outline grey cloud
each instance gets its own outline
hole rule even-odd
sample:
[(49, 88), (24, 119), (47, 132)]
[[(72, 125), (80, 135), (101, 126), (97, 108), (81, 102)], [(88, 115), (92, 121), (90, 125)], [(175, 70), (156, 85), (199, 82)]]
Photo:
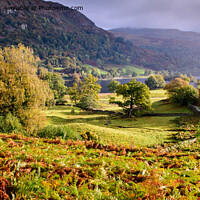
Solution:
[(95, 22), (97, 26), (107, 29), (118, 27), (132, 27), (171, 28), (175, 28), (183, 30), (194, 31), (200, 31), (200, 26), (199, 22), (200, 14), (200, 0), (100, 0), (102, 1), (94, 0), (53, 0), (65, 5), (71, 6), (75, 6), (80, 5), (84, 7), (83, 13), (90, 19)]

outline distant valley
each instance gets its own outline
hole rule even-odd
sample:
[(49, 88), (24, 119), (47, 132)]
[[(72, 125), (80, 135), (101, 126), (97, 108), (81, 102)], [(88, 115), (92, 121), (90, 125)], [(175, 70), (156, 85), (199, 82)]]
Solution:
[(138, 47), (144, 49), (148, 50), (168, 59), (173, 61), (175, 64), (175, 69), (173, 65), (167, 67), (168, 69), (180, 71), (184, 72), (188, 72), (199, 73), (200, 59), (200, 33), (192, 32), (186, 32), (174, 29), (151, 29), (145, 28), (141, 29), (133, 28), (116, 28), (109, 31), (117, 37), (121, 37), (125, 39), (125, 40), (129, 40), (133, 42), (133, 45)]

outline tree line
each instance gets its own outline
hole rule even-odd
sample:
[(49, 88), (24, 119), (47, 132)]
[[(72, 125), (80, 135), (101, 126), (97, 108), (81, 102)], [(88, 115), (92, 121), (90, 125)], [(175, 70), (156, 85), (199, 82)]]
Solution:
[[(99, 94), (101, 87), (97, 82), (97, 78), (91, 74), (81, 79), (77, 79), (73, 86), (69, 88), (66, 87), (60, 74), (49, 72), (47, 69), (40, 66), (40, 59), (33, 54), (33, 50), (20, 44), (17, 47), (13, 46), (0, 49), (0, 131), (16, 131), (20, 132), (24, 131), (30, 134), (34, 134), (43, 127), (45, 126), (47, 120), (41, 111), (45, 106), (49, 106), (61, 103), (64, 99), (64, 95), (68, 94), (71, 100), (77, 105), (83, 108), (92, 108), (98, 105)], [(185, 105), (189, 103), (193, 104), (198, 103), (199, 99), (198, 90), (191, 86), (189, 86), (189, 80), (186, 76), (185, 79), (179, 78), (172, 80), (169, 84), (165, 84), (164, 79), (161, 75), (152, 75), (147, 79), (146, 84), (138, 82), (134, 79), (128, 83), (122, 84), (116, 81), (112, 81), (109, 85), (109, 90), (116, 93), (117, 96), (121, 96), (123, 100), (119, 101), (114, 98), (110, 98), (109, 102), (112, 104), (116, 104), (122, 107), (127, 116), (138, 115), (152, 111), (152, 107), (150, 89), (161, 88), (165, 89), (171, 102), (183, 104)]]
[(33, 50), (20, 44), (17, 47), (13, 46), (0, 49), (0, 131), (24, 131), (28, 133), (33, 134), (43, 127), (47, 121), (46, 117), (42, 114), (41, 110), (46, 106), (53, 105), (62, 100), (67, 91), (62, 78), (59, 74), (53, 74), (42, 68), (38, 68), (40, 61), (38, 57), (34, 56)]

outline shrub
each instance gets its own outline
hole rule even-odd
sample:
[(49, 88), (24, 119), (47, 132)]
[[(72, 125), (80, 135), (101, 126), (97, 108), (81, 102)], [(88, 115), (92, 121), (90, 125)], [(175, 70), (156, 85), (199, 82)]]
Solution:
[(45, 115), (41, 113), (39, 109), (35, 109), (33, 110), (23, 110), (19, 111), (19, 114), (22, 121), (22, 124), (27, 134), (34, 135), (41, 129), (45, 126), (48, 120), (47, 119)]
[(152, 90), (152, 89), (163, 88), (165, 85), (165, 81), (162, 75), (151, 75), (145, 82), (146, 85)]
[(132, 75), (132, 77), (137, 77), (138, 74), (135, 72), (133, 72)]
[(169, 97), (170, 99), (179, 88), (185, 87), (189, 85), (189, 82), (186, 81), (180, 78), (177, 78), (171, 81), (167, 84), (165, 85), (164, 90), (166, 90)]
[(12, 132), (16, 133), (21, 132), (23, 131), (22, 124), (20, 122), (19, 118), (18, 118), (14, 116), (10, 113), (9, 113), (5, 116), (0, 116), (0, 131), (4, 133), (12, 133)]
[(82, 134), (81, 132), (81, 137), (82, 135), (83, 139), (88, 140), (97, 140), (98, 138), (98, 137), (95, 133), (91, 132), (83, 132)]
[(77, 105), (81, 107), (81, 108), (90, 109), (94, 108), (98, 105), (98, 101), (97, 100), (93, 95), (88, 95), (90, 96), (83, 96), (80, 100), (80, 101)]
[(50, 125), (45, 127), (44, 128), (39, 131), (38, 131), (37, 135), (42, 138), (50, 138), (55, 139), (57, 137), (61, 137), (61, 138), (66, 140), (70, 139), (75, 140), (79, 139), (80, 140), (82, 139), (80, 135), (77, 133), (75, 133), (72, 129), (65, 125), (66, 126), (54, 126)]
[(193, 104), (194, 104), (198, 103), (199, 99), (199, 97), (198, 90), (196, 89), (192, 86), (185, 86), (187, 87), (183, 87), (176, 90), (178, 91), (175, 92), (171, 98), (171, 101), (175, 103), (178, 103), (183, 105), (187, 105), (188, 103)]
[(117, 86), (121, 84), (119, 81), (113, 80), (108, 84), (108, 88), (109, 92), (113, 93), (116, 92)]

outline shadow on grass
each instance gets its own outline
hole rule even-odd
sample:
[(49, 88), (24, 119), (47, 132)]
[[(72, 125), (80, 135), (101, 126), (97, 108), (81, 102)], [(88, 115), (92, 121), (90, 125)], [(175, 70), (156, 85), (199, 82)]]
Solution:
[[(177, 142), (177, 138), (175, 136), (176, 132), (173, 132), (176, 130), (168, 130), (166, 123), (174, 124), (176, 122), (175, 121), (163, 118), (157, 117), (142, 117), (124, 118), (120, 116), (112, 115), (108, 116), (110, 115), (103, 113), (98, 113), (87, 111), (78, 111), (73, 114), (68, 110), (61, 110), (62, 116), (55, 116), (58, 113), (56, 112), (55, 111), (55, 115), (49, 116), (48, 117), (48, 118), (54, 126), (55, 125), (63, 125), (74, 124), (78, 123), (87, 125), (92, 125), (97, 126), (93, 128), (98, 132), (98, 127), (105, 128), (115, 129), (116, 130), (120, 129), (122, 130), (118, 130), (123, 132), (123, 128), (125, 132), (129, 133), (129, 129), (133, 129), (133, 135), (138, 132), (137, 131), (136, 129), (142, 129), (138, 131), (140, 132), (141, 131), (142, 136), (146, 137), (144, 135), (150, 133), (155, 140), (158, 136), (158, 140), (166, 140), (162, 142), (165, 143), (175, 143)], [(164, 137), (160, 136), (160, 134), (164, 131)], [(153, 130), (154, 132), (155, 130), (155, 136), (154, 134)], [(105, 133), (106, 135), (106, 131), (105, 129)], [(102, 128), (101, 131), (103, 130)]]
[(191, 113), (190, 109), (189, 109), (185, 106), (184, 106), (177, 104), (170, 103), (169, 100), (159, 100), (161, 101), (157, 101), (152, 104), (152, 106), (154, 109), (153, 113), (163, 113), (170, 114), (177, 113), (184, 114)]
[(52, 116), (47, 116), (47, 118), (51, 120), (51, 123), (55, 125), (58, 124), (66, 124), (68, 121), (68, 119), (60, 118), (62, 117)]
[(175, 133), (173, 134), (172, 134), (166, 137), (166, 141), (162, 142), (165, 144), (168, 144), (173, 143), (174, 144), (180, 142), (176, 139), (176, 135), (179, 133)]
[[(55, 125), (57, 124), (61, 125), (61, 124), (65, 125), (63, 124), (76, 123), (86, 123), (91, 124), (88, 122), (99, 120), (104, 120), (104, 122), (107, 118), (107, 116), (103, 117), (102, 116), (100, 117), (95, 117), (83, 118), (69, 119), (65, 119), (61, 117), (53, 116), (48, 116), (47, 118), (51, 120), (51, 123)], [(101, 124), (98, 125), (101, 126)]]
[(167, 138), (167, 141), (163, 142), (167, 144), (171, 143), (176, 144), (182, 142), (188, 141), (198, 138), (194, 136), (192, 136), (188, 138), (178, 138), (177, 135), (178, 137), (178, 133), (174, 133), (176, 134), (172, 134), (171, 137)]
[[(176, 130), (175, 128), (176, 133), (172, 134), (170, 138), (169, 139), (174, 142), (172, 143), (177, 143), (192, 140), (198, 137), (198, 128), (199, 123), (200, 119), (200, 116), (194, 114), (190, 116), (184, 116), (178, 117), (173, 120), (172, 121), (171, 119), (172, 123), (176, 124), (177, 128)], [(196, 126), (197, 128), (195, 128)]]
[[(96, 113), (92, 111), (74, 111), (76, 112), (72, 114), (71, 111), (67, 112), (61, 112), (63, 111), (59, 112), (65, 115), (73, 115), (71, 116), (76, 115), (96, 115), (100, 113)], [(106, 113), (101, 113), (104, 114)]]

